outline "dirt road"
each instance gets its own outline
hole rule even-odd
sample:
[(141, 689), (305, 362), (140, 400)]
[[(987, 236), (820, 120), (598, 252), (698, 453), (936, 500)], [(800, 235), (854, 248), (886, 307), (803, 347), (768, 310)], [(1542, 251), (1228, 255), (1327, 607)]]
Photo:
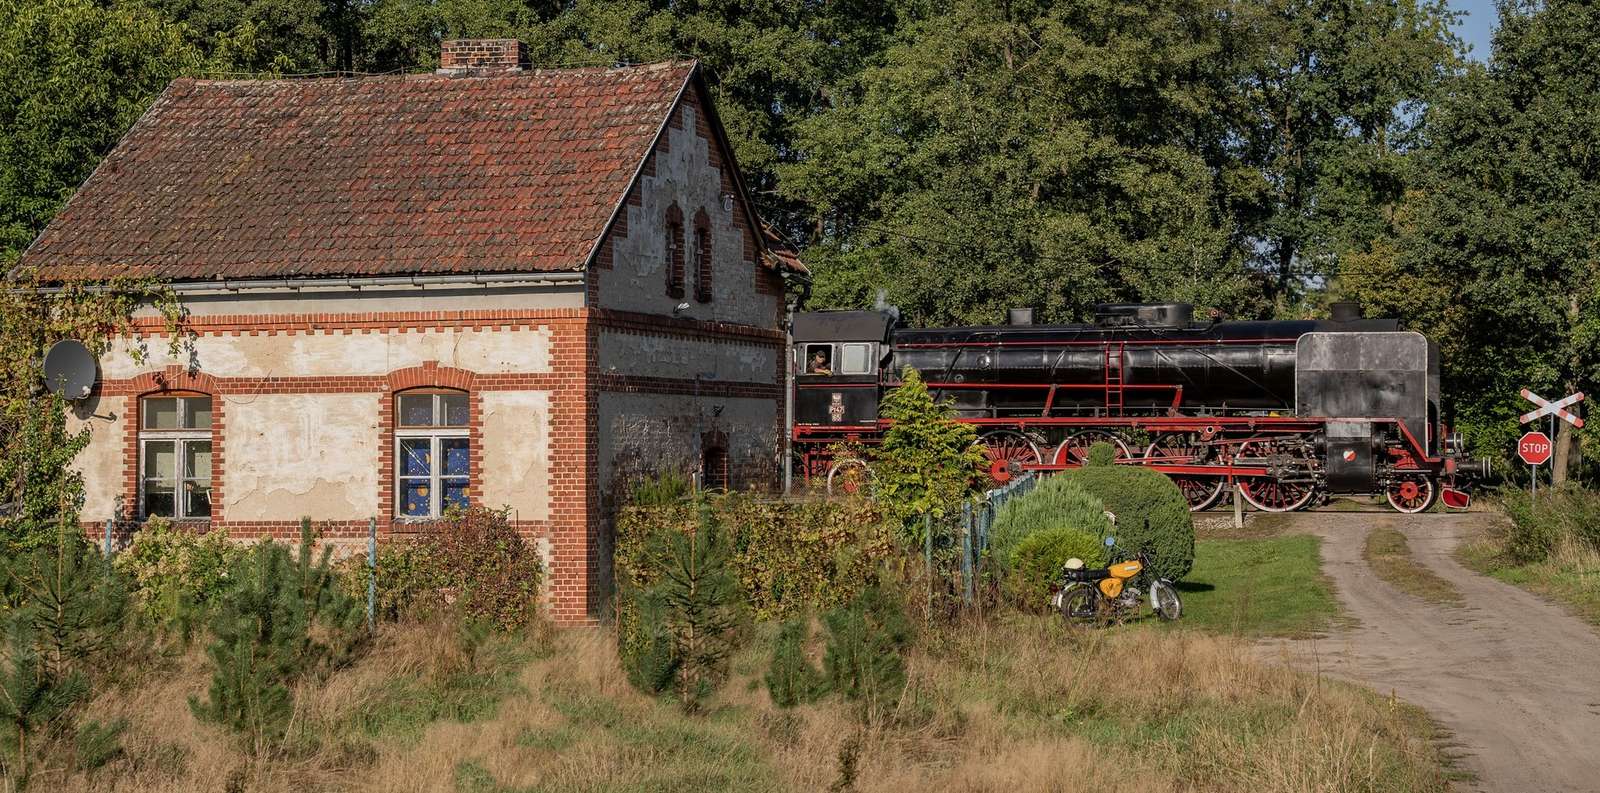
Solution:
[[(1600, 633), (1555, 605), (1525, 591), (1468, 571), (1452, 557), (1460, 540), (1474, 536), (1490, 515), (1476, 514), (1402, 516), (1398, 514), (1315, 512), (1295, 514), (1284, 531), (1321, 535), (1324, 568), (1336, 586), (1340, 602), (1359, 625), (1318, 640), (1278, 643), (1262, 648), (1266, 654), (1361, 682), (1423, 707), (1452, 732), (1465, 754), (1460, 764), (1478, 777), (1457, 787), (1471, 791), (1600, 791)], [(1434, 605), (1405, 594), (1375, 577), (1361, 556), (1367, 530), (1385, 525), (1405, 533), (1415, 559), (1457, 587), (1465, 601), (1460, 607)]]

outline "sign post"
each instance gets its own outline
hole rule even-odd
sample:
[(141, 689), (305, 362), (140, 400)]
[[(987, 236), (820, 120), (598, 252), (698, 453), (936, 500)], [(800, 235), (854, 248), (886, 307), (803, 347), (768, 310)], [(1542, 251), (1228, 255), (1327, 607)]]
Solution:
[(1556, 419), (1560, 418), (1576, 428), (1584, 427), (1584, 420), (1564, 408), (1584, 401), (1585, 393), (1578, 392), (1554, 401), (1546, 399), (1525, 388), (1520, 390), (1520, 396), (1534, 404), (1537, 408), (1519, 416), (1521, 423), (1527, 424), (1549, 415), (1551, 430), (1549, 435), (1536, 430), (1525, 433), (1519, 440), (1517, 448), (1518, 457), (1530, 466), (1530, 493), (1536, 495), (1538, 466), (1550, 460), (1553, 454), (1553, 443), (1551, 439), (1556, 435)]

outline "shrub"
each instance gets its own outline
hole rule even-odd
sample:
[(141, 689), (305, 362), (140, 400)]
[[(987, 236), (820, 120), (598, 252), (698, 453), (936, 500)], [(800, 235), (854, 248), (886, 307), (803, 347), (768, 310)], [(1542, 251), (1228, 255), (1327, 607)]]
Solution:
[(329, 562), (332, 548), (325, 548), (318, 564), (311, 561), (313, 539), (308, 521), (303, 521), (297, 557), (293, 561), (286, 546), (269, 542), (258, 544), (230, 571), (233, 584), (214, 605), (210, 622), (213, 641), (206, 650), (214, 668), (206, 702), (191, 697), (189, 705), (197, 717), (219, 723), (239, 733), (258, 754), (283, 745), (294, 709), (289, 686), (302, 676), (330, 669), (348, 660), (362, 635), (363, 610), (340, 590)]
[(1543, 561), (1562, 543), (1572, 543), (1600, 552), (1600, 493), (1568, 485), (1541, 491), (1536, 500), (1523, 490), (1507, 490), (1502, 496), (1502, 507), (1511, 523), (1506, 537), (1506, 552), (1515, 562), (1524, 564)]
[[(848, 602), (874, 579), (878, 563), (895, 549), (893, 536), (870, 501), (830, 501), (776, 502), (741, 493), (712, 497), (707, 501), (731, 552), (730, 565), (741, 597), (757, 619), (781, 619), (809, 611), (820, 611)], [(651, 549), (659, 547), (654, 538), (664, 533), (690, 531), (698, 508), (682, 501), (658, 506), (630, 506), (623, 509), (617, 518), (614, 563), (619, 590), (646, 588), (653, 580), (660, 561), (651, 558)], [(618, 598), (618, 625), (625, 628), (633, 603), (625, 596)]]
[(417, 539), (423, 552), (421, 558), (405, 560), (416, 563), (419, 572), (398, 580), (413, 582), (419, 587), (431, 577), (467, 618), (485, 622), (503, 630), (515, 630), (529, 625), (536, 617), (543, 567), (537, 548), (510, 525), (507, 512), (474, 506), (466, 510), (451, 514), (434, 524)]
[(990, 533), (989, 552), (991, 558), (1001, 571), (1009, 571), (1014, 567), (1013, 557), (1022, 540), (1037, 532), (1053, 529), (1072, 529), (1093, 536), (1102, 536), (1110, 526), (1102, 500), (1066, 477), (1054, 476), (1039, 483), (1031, 492), (1007, 501), (999, 510)]
[(827, 687), (822, 674), (806, 656), (806, 647), (809, 637), (809, 625), (805, 619), (792, 619), (784, 622), (780, 627), (774, 645), (774, 651), (765, 680), (772, 702), (780, 708), (790, 708), (815, 701), (826, 693)]
[[(512, 528), (506, 512), (478, 507), (449, 513), (439, 520), (422, 525), (415, 537), (391, 541), (379, 547), (377, 561), (376, 613), (384, 619), (429, 619), (451, 610), (466, 619), (508, 631), (522, 629), (536, 620), (544, 565), (535, 544)], [(364, 604), (367, 592), (368, 574), (366, 554), (359, 554), (344, 561), (339, 568), (340, 585), (344, 593)]]
[(1188, 504), (1176, 484), (1159, 472), (1136, 466), (1113, 465), (1109, 466), (1088, 466), (1063, 472), (1054, 477), (1081, 487), (1100, 499), (1108, 510), (1116, 516), (1114, 531), (1120, 546), (1130, 552), (1143, 550), (1151, 556), (1151, 571), (1154, 575), (1177, 581), (1192, 569), (1194, 554), (1194, 526)]
[(144, 615), (160, 623), (172, 623), (188, 619), (187, 614), (202, 615), (229, 586), (228, 575), (233, 565), (247, 553), (247, 549), (230, 541), (224, 529), (201, 534), (177, 528), (163, 518), (149, 520), (135, 535), (130, 545), (114, 558), (114, 567), (132, 580), (135, 600)]
[(1071, 527), (1061, 526), (1046, 529), (1029, 534), (1017, 545), (1012, 567), (1006, 578), (1008, 594), (1025, 606), (1039, 607), (1049, 599), (1051, 584), (1055, 582), (1064, 563), (1074, 557), (1081, 559), (1087, 567), (1103, 566), (1105, 562), (1105, 549), (1099, 537)]
[(860, 704), (862, 717), (869, 722), (876, 722), (888, 713), (903, 692), (906, 678), (903, 654), (912, 639), (911, 624), (895, 596), (880, 585), (867, 589), (849, 604), (827, 614), (824, 619), (828, 634), (826, 651), (823, 662), (824, 675), (831, 689)]
[(894, 525), (904, 529), (906, 539), (922, 544), (924, 527), (921, 516), (930, 515), (936, 518), (958, 512), (964, 499), (973, 493), (980, 478), (975, 473), (987, 463), (987, 455), (976, 443), (975, 427), (956, 421), (956, 409), (951, 401), (935, 402), (915, 367), (904, 367), (900, 386), (884, 394), (878, 415), (893, 422), (872, 454), (874, 491)]
[(1101, 441), (1092, 443), (1087, 456), (1086, 465), (1099, 467), (1113, 465), (1116, 458), (1117, 450), (1110, 442)]

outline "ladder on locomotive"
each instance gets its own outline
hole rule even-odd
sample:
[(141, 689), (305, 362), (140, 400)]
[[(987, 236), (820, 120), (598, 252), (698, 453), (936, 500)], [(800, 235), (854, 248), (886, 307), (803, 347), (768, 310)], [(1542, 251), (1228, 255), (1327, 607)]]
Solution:
[(1124, 396), (1125, 342), (1106, 343), (1103, 348), (1104, 362), (1105, 409), (1107, 416), (1121, 416), (1124, 405)]

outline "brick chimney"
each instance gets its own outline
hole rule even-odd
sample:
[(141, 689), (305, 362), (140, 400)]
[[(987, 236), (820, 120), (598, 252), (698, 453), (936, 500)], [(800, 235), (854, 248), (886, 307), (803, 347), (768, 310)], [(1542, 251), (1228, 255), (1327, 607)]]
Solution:
[(527, 65), (526, 46), (516, 39), (458, 39), (443, 41), (439, 66), (437, 73), (451, 75), (485, 74), (520, 71)]

